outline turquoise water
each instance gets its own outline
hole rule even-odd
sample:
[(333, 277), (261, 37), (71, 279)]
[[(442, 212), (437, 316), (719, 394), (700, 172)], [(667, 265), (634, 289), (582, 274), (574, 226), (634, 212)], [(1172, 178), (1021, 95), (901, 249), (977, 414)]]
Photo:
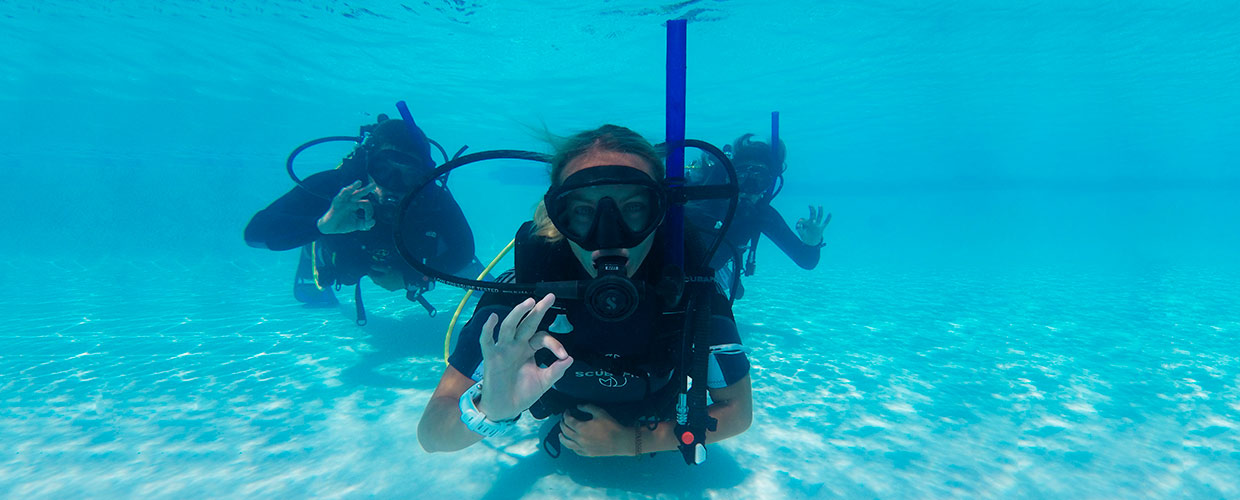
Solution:
[[(360, 498), (925, 498), (929, 497), (1240, 498), (1240, 297), (1237, 223), (1240, 219), (1240, 87), (1240, 7), (1228, 2), (1036, 2), (1014, 7), (978, 2), (897, 3), (693, 1), (677, 3), (545, 1), (527, 4), (432, 1), (368, 5), (318, 2), (0, 3), (0, 157), (6, 165), (0, 196), (12, 215), (0, 219), (0, 496), (15, 498)], [(350, 309), (303, 310), (288, 293), (296, 256), (248, 249), (240, 238), (247, 218), (292, 185), (281, 169), (288, 151), (309, 138), (351, 133), (404, 98), (429, 134), (447, 147), (544, 149), (536, 130), (570, 132), (611, 121), (662, 136), (664, 20), (689, 18), (689, 135), (721, 144), (748, 130), (765, 135), (770, 110), (780, 110), (789, 151), (788, 187), (775, 203), (791, 223), (812, 203), (834, 213), (820, 267), (804, 272), (766, 245), (736, 316), (753, 362), (755, 421), (747, 433), (713, 447), (707, 467), (688, 470), (671, 460), (551, 461), (534, 449), (535, 426), (449, 456), (421, 452), (413, 431), (440, 372), (446, 313), (432, 319), (402, 298), (366, 289), (371, 325), (355, 327)], [(538, 167), (500, 162), (454, 173), (452, 188), (473, 224), (481, 256), (491, 256), (505, 244), (544, 186)], [(452, 308), (460, 295), (443, 286), (429, 295), (440, 311)], [(327, 148), (306, 158), (330, 167), (343, 151)]]

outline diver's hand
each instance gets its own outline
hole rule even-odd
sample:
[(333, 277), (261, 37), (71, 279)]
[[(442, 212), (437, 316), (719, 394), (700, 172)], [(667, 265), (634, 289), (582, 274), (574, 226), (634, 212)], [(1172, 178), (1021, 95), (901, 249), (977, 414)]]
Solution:
[[(498, 337), (493, 333), (499, 320), (497, 315), (492, 314), (483, 326), (480, 338), (484, 369), (482, 395), (477, 407), (489, 420), (498, 421), (512, 419), (531, 406), (557, 381), (561, 378), (573, 361), (561, 344), (546, 332), (537, 330), (546, 312), (554, 303), (554, 294), (549, 294), (536, 303), (532, 297), (516, 306), (499, 325)], [(559, 359), (546, 368), (539, 367), (535, 360), (534, 353), (544, 347), (550, 349)]]
[(391, 267), (375, 265), (368, 274), (375, 284), (389, 291), (393, 291), (402, 290), (406, 288), (404, 276), (402, 272), (394, 272)]
[(831, 214), (825, 212), (822, 206), (818, 206), (816, 211), (813, 206), (809, 206), (810, 216), (806, 218), (799, 219), (796, 226), (800, 239), (807, 245), (815, 246), (823, 243), (823, 233), (827, 225), (831, 219)]
[(633, 428), (621, 425), (603, 409), (593, 405), (577, 405), (577, 409), (591, 415), (589, 420), (581, 420), (573, 417), (571, 411), (564, 414), (561, 426), (563, 433), (561, 437), (563, 445), (581, 456), (593, 457), (622, 455), (623, 456), (636, 456), (636, 442)]
[(372, 203), (366, 197), (376, 189), (376, 184), (372, 182), (363, 187), (360, 180), (342, 188), (332, 200), (330, 209), (317, 221), (317, 227), (322, 234), (340, 234), (368, 230), (375, 226)]

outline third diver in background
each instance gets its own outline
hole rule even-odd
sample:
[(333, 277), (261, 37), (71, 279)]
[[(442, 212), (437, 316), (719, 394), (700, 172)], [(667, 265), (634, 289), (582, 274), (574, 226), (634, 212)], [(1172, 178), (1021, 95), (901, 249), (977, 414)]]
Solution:
[[(800, 267), (808, 270), (815, 268), (819, 261), (821, 248), (825, 245), (823, 233), (832, 216), (820, 207), (809, 206), (809, 216), (797, 221), (795, 234), (770, 202), (782, 187), (782, 176), (785, 170), (786, 147), (781, 140), (777, 151), (768, 143), (752, 140), (753, 134), (744, 134), (729, 147), (725, 147), (725, 154), (729, 154), (736, 171), (739, 191), (739, 201), (735, 217), (725, 237), (726, 245), (715, 254), (712, 268), (719, 270), (717, 280), (733, 301), (744, 296), (744, 289), (737, 277), (741, 274), (751, 276), (755, 270), (756, 248), (760, 235), (765, 234)], [(721, 202), (690, 203), (685, 215), (699, 228), (709, 232), (719, 228), (726, 209)], [(700, 160), (686, 169), (689, 184), (718, 184), (726, 182), (726, 171), (709, 156), (704, 155)], [(741, 273), (734, 270), (737, 265), (741, 266)]]

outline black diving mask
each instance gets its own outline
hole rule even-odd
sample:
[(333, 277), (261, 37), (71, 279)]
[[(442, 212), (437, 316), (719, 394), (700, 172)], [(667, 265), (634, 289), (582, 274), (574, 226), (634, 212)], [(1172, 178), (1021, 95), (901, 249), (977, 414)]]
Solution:
[(429, 171), (425, 160), (398, 150), (386, 149), (369, 154), (367, 160), (367, 173), (378, 185), (383, 187), (385, 191), (391, 192), (394, 198), (393, 204), (398, 203), (403, 196), (413, 190), (413, 184), (419, 176)]
[(381, 189), (382, 195), (375, 193), (368, 197), (374, 202), (376, 218), (385, 223), (393, 223), (401, 201), (405, 197), (412, 191), (413, 185), (419, 174), (428, 171), (425, 167), (426, 162), (413, 155), (398, 150), (384, 149), (370, 154), (367, 159), (367, 174)]
[(775, 176), (771, 175), (771, 169), (762, 164), (754, 163), (737, 165), (737, 177), (738, 189), (741, 193), (754, 194), (765, 194), (771, 187), (775, 180)]
[(547, 214), (560, 233), (587, 251), (635, 247), (647, 238), (662, 222), (666, 211), (667, 197), (664, 187), (641, 170), (629, 166), (615, 165), (604, 165), (585, 168), (568, 177), (563, 183), (550, 189), (544, 197)]

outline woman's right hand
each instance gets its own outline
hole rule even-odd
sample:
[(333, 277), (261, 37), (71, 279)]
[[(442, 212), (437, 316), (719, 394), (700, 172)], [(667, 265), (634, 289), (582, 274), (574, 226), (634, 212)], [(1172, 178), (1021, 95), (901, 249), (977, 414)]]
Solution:
[(372, 182), (363, 187), (360, 180), (342, 188), (332, 200), (330, 209), (317, 221), (318, 230), (324, 234), (340, 234), (368, 230), (374, 227), (375, 223), (371, 201), (365, 198), (376, 189), (376, 184)]
[[(547, 310), (554, 304), (555, 298), (552, 293), (537, 302), (530, 298), (516, 306), (499, 325), (498, 337), (494, 332), (499, 317), (493, 313), (483, 325), (480, 341), (484, 362), (483, 386), (478, 408), (489, 419), (495, 421), (510, 420), (531, 406), (557, 381), (562, 377), (573, 361), (562, 345), (545, 331), (537, 330)], [(546, 368), (539, 367), (533, 354), (544, 347), (552, 351), (558, 359)]]

